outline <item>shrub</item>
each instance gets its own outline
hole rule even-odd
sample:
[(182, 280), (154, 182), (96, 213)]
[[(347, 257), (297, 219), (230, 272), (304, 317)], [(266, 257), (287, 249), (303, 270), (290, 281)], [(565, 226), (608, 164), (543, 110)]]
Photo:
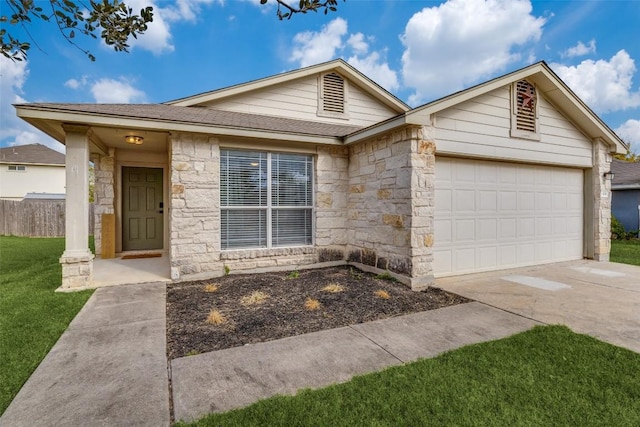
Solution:
[(613, 215), (611, 217), (611, 238), (615, 240), (621, 240), (626, 238), (626, 233), (624, 227), (617, 218)]

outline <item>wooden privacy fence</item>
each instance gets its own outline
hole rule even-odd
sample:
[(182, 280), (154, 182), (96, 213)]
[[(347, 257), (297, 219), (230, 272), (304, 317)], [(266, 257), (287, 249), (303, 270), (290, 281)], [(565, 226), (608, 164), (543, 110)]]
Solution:
[[(28, 237), (65, 237), (65, 200), (24, 200), (20, 201), (8, 200), (0, 200), (0, 235), (8, 235)], [(89, 210), (89, 234), (93, 234), (94, 224), (94, 205), (90, 203)]]

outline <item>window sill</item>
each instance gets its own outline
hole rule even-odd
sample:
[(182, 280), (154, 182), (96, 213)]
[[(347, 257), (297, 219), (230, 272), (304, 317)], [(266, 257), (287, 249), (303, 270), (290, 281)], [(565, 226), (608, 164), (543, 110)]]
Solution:
[(315, 254), (317, 250), (315, 246), (309, 245), (307, 246), (286, 247), (270, 248), (258, 248), (222, 250), (220, 254), (220, 260), (228, 260), (251, 259), (260, 258), (281, 256), (300, 255)]

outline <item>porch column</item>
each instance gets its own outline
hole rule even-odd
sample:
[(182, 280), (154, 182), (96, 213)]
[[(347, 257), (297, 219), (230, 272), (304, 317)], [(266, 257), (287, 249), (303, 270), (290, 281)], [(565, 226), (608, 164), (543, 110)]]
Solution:
[(89, 186), (89, 127), (81, 125), (68, 125), (63, 125), (66, 135), (65, 139), (66, 151), (66, 169), (65, 250), (60, 259), (62, 266), (62, 290), (69, 290), (86, 288), (90, 285), (92, 272), (93, 255), (89, 249), (88, 243), (89, 231), (89, 202), (88, 198)]

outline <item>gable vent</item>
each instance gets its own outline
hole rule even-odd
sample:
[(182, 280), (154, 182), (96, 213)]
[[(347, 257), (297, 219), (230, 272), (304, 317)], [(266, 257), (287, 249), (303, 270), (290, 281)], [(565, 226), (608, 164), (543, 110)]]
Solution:
[(523, 131), (534, 133), (536, 132), (536, 109), (537, 99), (535, 87), (530, 83), (525, 80), (516, 82), (516, 104), (517, 109), (516, 116), (516, 129)]
[(345, 83), (342, 77), (335, 73), (324, 74), (322, 78), (322, 111), (327, 112), (342, 114), (345, 114)]

